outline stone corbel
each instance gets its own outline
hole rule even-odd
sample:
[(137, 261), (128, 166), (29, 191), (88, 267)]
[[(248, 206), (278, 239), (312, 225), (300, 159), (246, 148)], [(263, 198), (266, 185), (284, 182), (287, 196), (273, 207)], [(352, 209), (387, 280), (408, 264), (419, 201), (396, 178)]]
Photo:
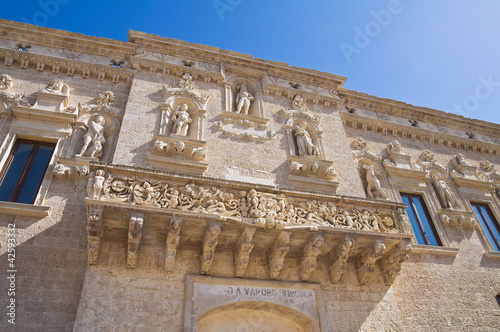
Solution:
[(165, 271), (170, 272), (174, 271), (176, 254), (180, 239), (181, 220), (179, 219), (172, 218), (168, 232), (166, 241), (165, 246), (165, 254), (164, 267)]
[(349, 257), (349, 252), (354, 246), (354, 240), (350, 237), (346, 237), (344, 241), (336, 248), (331, 252), (326, 262), (330, 262), (330, 268), (329, 266), (328, 271), (331, 281), (334, 283), (338, 282), (346, 271), (347, 269), (347, 261)]
[(268, 260), (270, 278), (273, 279), (277, 278), (282, 270), (285, 257), (289, 250), (290, 249), (289, 244), (291, 232), (281, 232), (275, 239), (273, 243), (269, 249), (267, 253), (267, 262)]
[(250, 254), (254, 247), (254, 244), (252, 243), (253, 237), (256, 231), (256, 228), (245, 227), (237, 243), (236, 248), (234, 263), (235, 265), (236, 277), (243, 277), (249, 262), (249, 258)]
[(127, 268), (135, 268), (136, 266), (137, 258), (141, 240), (142, 236), (143, 224), (144, 214), (132, 214), (129, 223), (128, 241), (127, 262)]
[(214, 257), (215, 249), (218, 243), (218, 236), (221, 230), (221, 224), (218, 222), (211, 222), (208, 227), (205, 233), (203, 240), (202, 248), (201, 267), (201, 274), (208, 274), (212, 265)]
[(88, 246), (88, 264), (93, 265), (97, 264), (100, 249), (103, 230), (103, 218), (102, 220), (103, 209), (99, 207), (88, 207), (88, 220), (87, 224)]
[(401, 272), (401, 267), (402, 263), (408, 259), (408, 255), (411, 251), (411, 247), (409, 241), (398, 243), (395, 247), (391, 252), (379, 260), (378, 264), (384, 278), (385, 284), (388, 286), (392, 285), (395, 279)]
[(356, 260), (356, 264), (358, 279), (359, 283), (363, 285), (366, 284), (375, 271), (375, 265), (378, 259), (380, 259), (386, 250), (386, 246), (382, 240), (375, 240), (373, 244), (362, 251), (358, 256)]
[(439, 209), (438, 212), (441, 220), (444, 225), (455, 226), (460, 226), (470, 228), (474, 228), (478, 226), (478, 224), (472, 212), (452, 210), (450, 209)]
[(303, 248), (300, 260), (299, 273), (301, 280), (308, 280), (313, 272), (316, 268), (317, 262), (317, 257), (321, 252), (321, 247), (323, 243), (323, 235), (317, 234), (311, 238)]

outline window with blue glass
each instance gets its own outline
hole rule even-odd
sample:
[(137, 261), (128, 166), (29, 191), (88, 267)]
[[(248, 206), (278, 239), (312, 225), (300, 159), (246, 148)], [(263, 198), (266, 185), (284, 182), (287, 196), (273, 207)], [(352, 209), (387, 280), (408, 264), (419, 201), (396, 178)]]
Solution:
[(472, 207), (490, 243), (495, 251), (500, 251), (500, 227), (498, 223), (495, 219), (492, 213), (487, 204), (471, 202)]
[(435, 227), (431, 219), (422, 196), (416, 194), (400, 193), (402, 198), (403, 202), (407, 204), (406, 212), (409, 218), (418, 243), (423, 245), (442, 246), (442, 244)]
[(5, 201), (29, 204), (33, 204), (37, 195), (48, 165), (51, 159), (56, 144), (25, 140), (17, 140), (9, 155), (0, 175), (0, 201)]

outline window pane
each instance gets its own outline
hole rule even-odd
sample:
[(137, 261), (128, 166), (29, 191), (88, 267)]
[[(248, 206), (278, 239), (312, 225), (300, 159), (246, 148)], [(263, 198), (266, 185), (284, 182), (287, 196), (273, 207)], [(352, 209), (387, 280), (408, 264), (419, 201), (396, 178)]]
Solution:
[(486, 234), (489, 241), (495, 251), (500, 251), (500, 234), (498, 228), (498, 223), (494, 219), (489, 208), (485, 205), (475, 203), (471, 203), (474, 211), (483, 229)]
[(32, 166), (27, 176), (26, 180), (24, 184), (17, 202), (21, 203), (32, 204), (35, 199), (42, 181), (48, 164), (52, 155), (53, 150), (53, 146), (45, 146), (41, 145), (35, 158)]
[(430, 223), (433, 222), (427, 218), (427, 214), (425, 210), (423, 199), (422, 197), (416, 197), (413, 199), (413, 203), (414, 203), (423, 226), (426, 235), (429, 243), (426, 244), (437, 246), (440, 245), (440, 241), (437, 239), (437, 235), (434, 230)]
[(407, 204), (407, 206), (406, 211), (411, 223), (412, 228), (416, 237), (418, 245), (419, 244), (426, 244), (426, 242), (420, 229), (418, 223), (416, 216), (413, 211), (411, 207), (411, 205), (410, 198), (402, 195), (402, 198), (403, 202)]
[(5, 175), (3, 180), (0, 186), (0, 201), (10, 201), (12, 195), (18, 183), (30, 154), (34, 145), (26, 142), (22, 142), (18, 144), (16, 151), (13, 152), (13, 158), (9, 168)]

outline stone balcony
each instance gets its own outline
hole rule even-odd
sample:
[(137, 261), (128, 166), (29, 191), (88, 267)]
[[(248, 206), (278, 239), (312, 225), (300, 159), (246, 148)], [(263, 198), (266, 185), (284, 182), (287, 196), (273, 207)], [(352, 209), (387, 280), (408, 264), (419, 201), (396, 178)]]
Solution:
[(370, 200), (362, 198), (320, 194), (295, 190), (278, 189), (274, 187), (189, 175), (95, 163), (87, 185), (88, 251), (88, 264), (98, 264), (102, 242), (127, 243), (127, 268), (135, 268), (141, 246), (162, 246), (164, 250), (164, 269), (168, 272), (174, 270), (177, 250), (200, 250), (200, 273), (209, 275), (214, 256), (221, 252), (233, 252), (234, 270), (235, 277), (243, 277), (251, 256), (265, 257), (268, 265), (268, 278), (275, 279), (279, 277), (285, 258), (297, 260), (298, 274), (302, 280), (308, 280), (320, 261), (325, 262), (332, 282), (338, 282), (346, 270), (348, 260), (356, 265), (359, 284), (365, 284), (373, 273), (380, 270), (387, 285), (392, 284), (410, 250), (411, 234), (405, 234), (400, 215), (404, 210), (404, 204), (382, 200)]

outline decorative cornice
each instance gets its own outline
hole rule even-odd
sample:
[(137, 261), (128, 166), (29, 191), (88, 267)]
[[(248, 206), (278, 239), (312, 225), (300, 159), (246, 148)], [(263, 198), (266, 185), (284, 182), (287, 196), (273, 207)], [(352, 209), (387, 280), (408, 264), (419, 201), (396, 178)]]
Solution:
[[(343, 123), (345, 127), (349, 126), (355, 129), (362, 129), (365, 131), (370, 131), (387, 135), (391, 135), (396, 138), (399, 137), (406, 139), (410, 139), (417, 140), (433, 144), (446, 145), (449, 147), (454, 147), (458, 149), (469, 150), (480, 153), (494, 155), (500, 155), (500, 145), (467, 138), (460, 137), (444, 133), (440, 133), (425, 129), (372, 118), (363, 116), (356, 114), (344, 112), (340, 112)], [(493, 126), (495, 124), (489, 124)]]

